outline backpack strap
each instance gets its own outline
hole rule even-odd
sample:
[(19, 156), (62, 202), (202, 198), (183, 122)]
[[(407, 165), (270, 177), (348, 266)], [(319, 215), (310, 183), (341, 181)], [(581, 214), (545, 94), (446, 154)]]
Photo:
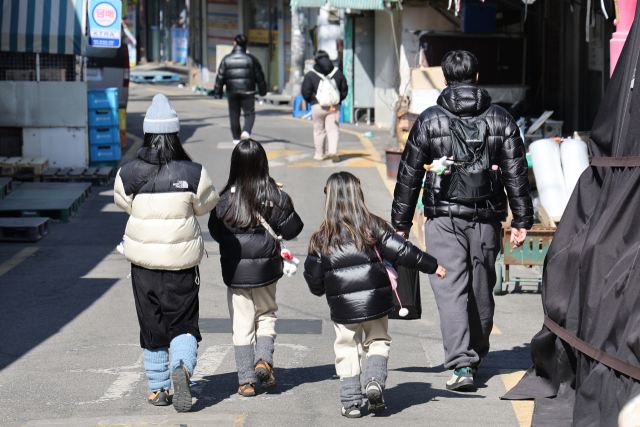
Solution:
[(319, 72), (314, 69), (311, 70), (311, 71), (318, 75), (322, 80), (323, 78), (323, 80), (327, 78), (328, 77), (323, 74)]
[[(463, 120), (466, 118), (463, 118), (452, 113), (450, 111), (439, 105), (436, 106), (446, 115), (450, 118), (454, 118), (459, 120)], [(485, 118), (487, 115), (491, 107), (489, 107), (481, 114), (477, 116), (472, 116), (472, 118)]]
[(338, 68), (335, 68), (334, 66), (334, 68), (330, 74), (326, 76), (328, 77), (326, 78), (333, 78), (333, 77), (338, 70)]

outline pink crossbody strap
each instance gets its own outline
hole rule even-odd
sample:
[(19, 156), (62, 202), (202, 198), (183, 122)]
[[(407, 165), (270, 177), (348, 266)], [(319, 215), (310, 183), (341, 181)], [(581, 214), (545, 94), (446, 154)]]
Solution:
[(374, 244), (374, 249), (376, 253), (378, 258), (383, 265), (386, 269), (388, 275), (393, 289), (395, 293), (401, 308), (402, 309), (402, 305), (401, 301), (397, 292), (397, 280), (398, 276), (396, 270), (391, 267), (386, 265), (381, 257), (381, 256), (376, 246)]

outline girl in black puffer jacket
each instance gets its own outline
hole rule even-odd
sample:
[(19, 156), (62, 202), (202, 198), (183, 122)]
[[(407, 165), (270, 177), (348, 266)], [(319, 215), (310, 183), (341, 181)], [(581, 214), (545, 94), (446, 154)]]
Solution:
[(295, 211), (289, 195), (282, 190), (269, 175), (268, 159), (262, 146), (251, 138), (240, 142), (235, 148), (232, 154), (229, 179), (221, 194), (220, 202), (210, 216), (208, 225), (211, 235), (220, 245), (221, 264), (223, 279), (228, 288), (228, 303), (233, 331), (233, 339), (240, 386), (238, 393), (244, 396), (255, 396), (256, 376), (261, 379), (264, 391), (276, 389), (276, 382), (272, 372), (277, 305), (275, 301), (276, 283), (283, 275), (283, 261), (280, 244), (262, 224), (262, 220), (279, 236), (286, 240), (294, 239), (303, 230), (303, 223)]
[(362, 396), (360, 378), (360, 347), (367, 353), (366, 386), (370, 413), (382, 413), (386, 409), (382, 395), (387, 374), (387, 362), (391, 339), (388, 334), (388, 314), (394, 310), (391, 284), (385, 265), (380, 261), (379, 256), (395, 264), (444, 277), (445, 272), (435, 258), (417, 248), (396, 233), (385, 221), (369, 212), (365, 205), (359, 179), (346, 171), (330, 175), (325, 188), (326, 199), (323, 225), (312, 235), (304, 275), (312, 293), (320, 297), (326, 293), (337, 337), (334, 347), (336, 354), (336, 370), (340, 380), (340, 395), (343, 406), (342, 415), (352, 418), (361, 417)]

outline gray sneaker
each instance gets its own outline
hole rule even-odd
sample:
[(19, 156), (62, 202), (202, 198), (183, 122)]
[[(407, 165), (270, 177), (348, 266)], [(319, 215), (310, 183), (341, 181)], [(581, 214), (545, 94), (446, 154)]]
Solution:
[(473, 372), (472, 368), (462, 368), (454, 370), (453, 375), (449, 381), (447, 381), (446, 386), (447, 390), (455, 390), (459, 391), (468, 390), (474, 387)]
[(386, 407), (384, 400), (381, 386), (376, 381), (372, 381), (367, 384), (366, 389), (366, 393), (369, 403), (368, 409), (370, 413), (377, 414), (385, 413)]
[(358, 418), (362, 417), (361, 411), (360, 410), (360, 406), (357, 404), (348, 408), (342, 407), (341, 412), (342, 416), (344, 416), (348, 418)]

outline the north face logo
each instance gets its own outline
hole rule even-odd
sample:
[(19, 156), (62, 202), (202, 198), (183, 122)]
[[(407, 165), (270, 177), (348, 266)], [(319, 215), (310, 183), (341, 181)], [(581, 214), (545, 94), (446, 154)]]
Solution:
[(188, 187), (188, 183), (185, 181), (178, 181), (174, 183), (173, 182), (173, 186), (180, 189), (187, 189)]

